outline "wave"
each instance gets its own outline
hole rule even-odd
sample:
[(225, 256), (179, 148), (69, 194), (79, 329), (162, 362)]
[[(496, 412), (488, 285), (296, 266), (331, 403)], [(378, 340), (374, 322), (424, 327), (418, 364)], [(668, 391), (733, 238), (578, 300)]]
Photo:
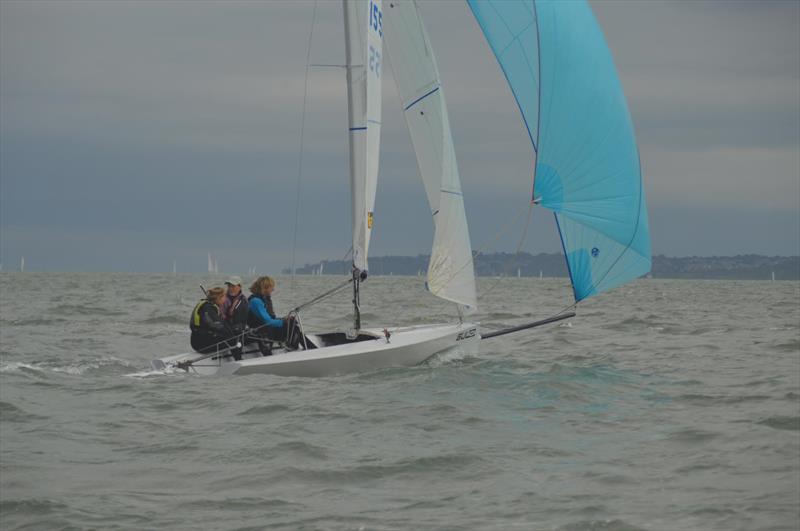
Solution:
[(188, 330), (188, 320), (173, 314), (166, 315), (154, 316), (138, 321), (137, 320), (137, 324), (143, 324), (148, 325), (157, 324), (180, 325), (184, 325)]
[(279, 412), (290, 411), (291, 409), (290, 407), (285, 405), (279, 404), (271, 404), (269, 405), (253, 406), (246, 410), (237, 414), (238, 416), (259, 415), (266, 415)]
[(252, 510), (262, 512), (267, 509), (286, 508), (297, 508), (298, 510), (304, 506), (299, 503), (273, 498), (243, 497), (227, 497), (220, 499), (220, 496), (215, 498), (210, 498), (194, 500), (180, 504), (180, 506), (191, 511), (210, 511), (215, 510), (228, 515), (231, 511), (244, 510)]
[(800, 431), (800, 417), (794, 416), (773, 416), (756, 422), (756, 424), (767, 426), (776, 429), (794, 431)]
[(555, 529), (558, 531), (646, 531), (645, 528), (638, 527), (619, 519), (614, 519), (610, 520), (589, 520), (579, 521), (563, 525)]
[(16, 514), (25, 514), (38, 515), (52, 513), (58, 511), (63, 511), (69, 508), (67, 505), (47, 499), (31, 498), (22, 499), (0, 500), (0, 513), (7, 515)]
[(21, 372), (42, 372), (42, 369), (32, 364), (27, 363), (23, 362), (11, 362), (9, 363), (0, 364), (0, 373)]
[(29, 413), (18, 407), (8, 402), (0, 401), (0, 419), (5, 422), (26, 422), (31, 420), (44, 419), (47, 417)]
[(47, 326), (49, 327), (55, 324), (58, 324), (71, 322), (71, 320), (61, 317), (46, 318), (36, 317), (32, 318), (12, 319), (11, 320), (3, 319), (1, 322), (3, 326), (32, 326), (43, 327)]
[(792, 353), (796, 353), (800, 352), (800, 340), (791, 340), (784, 343), (773, 344), (770, 348), (777, 351), (781, 352)]
[(655, 323), (636, 317), (631, 317), (615, 323), (606, 324), (602, 326), (603, 329), (615, 331), (632, 331), (645, 329), (655, 325)]
[(121, 368), (128, 369), (137, 367), (130, 362), (116, 357), (110, 356), (88, 361), (82, 361), (70, 363), (65, 365), (57, 364), (57, 362), (12, 362), (0, 364), (0, 373), (12, 373), (16, 372), (29, 373), (43, 373), (50, 372), (66, 374), (74, 376), (84, 375), (93, 371), (116, 369)]
[(715, 395), (693, 394), (686, 394), (676, 397), (676, 401), (685, 401), (690, 403), (695, 406), (713, 406), (739, 404), (746, 402), (761, 401), (770, 400), (772, 397), (765, 395), (753, 395), (735, 396)]
[(427, 360), (423, 365), (429, 368), (435, 368), (458, 363), (463, 361), (470, 356), (465, 350), (458, 346), (457, 346), (436, 354)]
[(61, 314), (89, 316), (101, 316), (105, 317), (112, 316), (118, 317), (123, 316), (127, 317), (129, 312), (117, 310), (113, 310), (101, 307), (77, 304), (59, 304), (46, 311), (50, 314)]
[(671, 433), (667, 438), (672, 441), (689, 444), (698, 443), (704, 443), (716, 438), (720, 435), (714, 432), (693, 428), (685, 428)]
[(400, 475), (408, 475), (417, 477), (424, 475), (452, 474), (456, 471), (460, 471), (466, 474), (482, 474), (484, 459), (476, 455), (458, 454), (444, 454), (442, 455), (403, 459), (393, 463), (385, 464), (370, 464), (338, 469), (313, 469), (290, 467), (283, 468), (279, 473), (280, 479), (290, 478), (301, 479), (311, 482), (320, 482), (338, 484), (361, 484), (365, 481), (376, 480), (385, 480), (390, 477)]
[(182, 376), (188, 373), (186, 371), (170, 366), (163, 369), (154, 369), (144, 370), (132, 373), (123, 374), (122, 377), (133, 378), (141, 378), (160, 377), (174, 375)]
[(287, 441), (275, 445), (267, 449), (266, 452), (271, 453), (283, 459), (289, 454), (305, 459), (310, 458), (322, 460), (328, 458), (328, 453), (325, 448), (301, 441)]

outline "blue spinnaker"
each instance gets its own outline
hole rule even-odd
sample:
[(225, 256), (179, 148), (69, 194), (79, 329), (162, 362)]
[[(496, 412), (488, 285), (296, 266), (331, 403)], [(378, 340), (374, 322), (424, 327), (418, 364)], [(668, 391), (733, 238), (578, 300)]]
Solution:
[(554, 211), (569, 269), (576, 302), (617, 286), (649, 272), (651, 265), (651, 253), (646, 204), (642, 184), (640, 162), (631, 118), (609, 49), (589, 5), (583, 0), (467, 0), (514, 93), (537, 155), (534, 173), (534, 201)]

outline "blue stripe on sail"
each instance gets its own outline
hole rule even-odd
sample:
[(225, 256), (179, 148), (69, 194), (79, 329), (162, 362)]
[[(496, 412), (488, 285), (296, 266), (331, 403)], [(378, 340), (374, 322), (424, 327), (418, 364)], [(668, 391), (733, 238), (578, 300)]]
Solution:
[(360, 131), (365, 130), (368, 128), (366, 127), (353, 127), (355, 128), (350, 128), (349, 131)]
[[(566, 258), (567, 254), (566, 246), (564, 242), (563, 235), (560, 226), (557, 212), (553, 212), (559, 234), (560, 239), (565, 258)], [(571, 284), (573, 288), (573, 292), (575, 295), (576, 302), (578, 299), (575, 293), (575, 284), (573, 278), (571, 265), (569, 260), (566, 260), (567, 264), (567, 268)]]
[(409, 109), (417, 103), (426, 98), (432, 94), (438, 91), (440, 88), (438, 85), (437, 87), (420, 97), (415, 100), (403, 109), (406, 111)]
[(461, 196), (463, 195), (462, 192), (458, 191), (454, 191), (443, 189), (439, 190), (443, 193), (446, 193)]
[(632, 122), (610, 51), (589, 5), (583, 0), (467, 0), (499, 63), (517, 101), (537, 153), (534, 175), (534, 196), (538, 204), (554, 211), (576, 301), (618, 286), (649, 271), (652, 262), (647, 212), (641, 176), (641, 166)]

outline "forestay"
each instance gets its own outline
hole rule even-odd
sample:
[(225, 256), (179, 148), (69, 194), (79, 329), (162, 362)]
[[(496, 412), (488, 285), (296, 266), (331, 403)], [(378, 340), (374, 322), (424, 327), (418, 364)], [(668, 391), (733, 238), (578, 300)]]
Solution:
[(355, 267), (361, 270), (368, 270), (367, 258), (373, 218), (379, 163), (381, 116), (381, 95), (383, 18), (380, 0), (343, 0), (345, 25), (345, 33), (349, 111), (349, 136), (352, 207), (353, 261)]
[(533, 201), (554, 211), (568, 265), (576, 301), (620, 285), (650, 271), (651, 253), (646, 204), (642, 184), (640, 162), (631, 119), (610, 51), (589, 6), (585, 1), (533, 0), (467, 0), (502, 69), (515, 96), (536, 152)]
[(428, 288), (436, 296), (462, 305), (466, 312), (475, 311), (477, 303), (471, 247), (457, 163), (446, 108), (445, 99), (434, 55), (426, 32), (415, 4), (407, 0), (391, 0), (384, 4), (386, 15), (384, 21), (387, 49), (402, 102), (404, 114), (411, 137), (435, 226), (435, 234), (428, 271)]

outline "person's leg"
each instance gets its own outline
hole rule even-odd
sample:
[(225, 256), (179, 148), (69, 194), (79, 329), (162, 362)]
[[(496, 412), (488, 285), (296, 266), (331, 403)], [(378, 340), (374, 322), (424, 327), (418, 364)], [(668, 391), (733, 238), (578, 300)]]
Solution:
[(190, 341), (193, 351), (204, 354), (214, 352), (216, 349), (215, 345), (216, 341), (214, 337), (199, 331), (192, 333)]
[(282, 327), (266, 327), (266, 337), (273, 341), (281, 342), (285, 342), (287, 337), (288, 322), (285, 319)]

